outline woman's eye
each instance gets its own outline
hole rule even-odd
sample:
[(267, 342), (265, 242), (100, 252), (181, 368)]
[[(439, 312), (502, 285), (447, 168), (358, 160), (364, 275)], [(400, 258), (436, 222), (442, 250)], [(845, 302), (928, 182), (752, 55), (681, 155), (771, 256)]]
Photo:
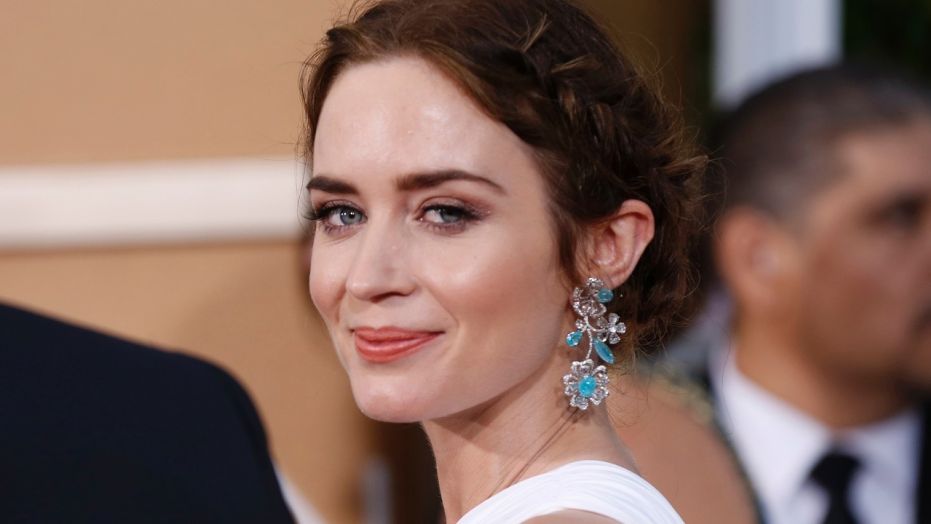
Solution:
[(358, 224), (362, 222), (362, 214), (358, 210), (346, 207), (342, 207), (336, 212), (331, 214), (331, 223), (335, 221), (335, 225), (345, 225), (345, 226)]
[(470, 217), (469, 212), (463, 209), (452, 206), (432, 206), (427, 208), (424, 214), (424, 220), (436, 224), (456, 224)]
[(318, 212), (325, 226), (332, 228), (344, 227), (357, 225), (363, 223), (365, 219), (364, 214), (359, 210), (355, 208), (347, 206), (332, 206)]

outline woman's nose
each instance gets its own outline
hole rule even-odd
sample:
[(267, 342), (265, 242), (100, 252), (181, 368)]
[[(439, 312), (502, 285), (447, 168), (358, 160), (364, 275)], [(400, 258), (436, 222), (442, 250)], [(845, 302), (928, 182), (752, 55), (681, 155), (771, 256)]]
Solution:
[(408, 270), (407, 256), (408, 252), (403, 232), (386, 225), (380, 225), (370, 222), (357, 238), (358, 243), (347, 276), (346, 288), (348, 293), (359, 300), (370, 301), (379, 301), (392, 296), (406, 296), (414, 291), (414, 282)]

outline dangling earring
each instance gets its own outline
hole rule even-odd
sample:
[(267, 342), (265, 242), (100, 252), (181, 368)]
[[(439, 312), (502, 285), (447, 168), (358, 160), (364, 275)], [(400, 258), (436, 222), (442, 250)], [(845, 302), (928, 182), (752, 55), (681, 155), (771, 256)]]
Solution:
[(619, 321), (618, 315), (611, 313), (605, 318), (606, 309), (605, 304), (614, 298), (613, 292), (604, 286), (603, 280), (589, 277), (584, 288), (575, 287), (571, 301), (572, 308), (579, 317), (575, 324), (576, 330), (566, 335), (566, 341), (569, 347), (578, 348), (584, 336), (588, 336), (588, 347), (584, 360), (572, 362), (571, 372), (563, 377), (565, 395), (570, 398), (569, 405), (585, 411), (590, 404), (599, 405), (609, 394), (608, 385), (609, 381), (605, 365), (596, 366), (592, 356), (593, 350), (605, 364), (614, 364), (615, 358), (609, 345), (617, 344), (620, 340), (620, 335), (626, 334), (626, 325)]

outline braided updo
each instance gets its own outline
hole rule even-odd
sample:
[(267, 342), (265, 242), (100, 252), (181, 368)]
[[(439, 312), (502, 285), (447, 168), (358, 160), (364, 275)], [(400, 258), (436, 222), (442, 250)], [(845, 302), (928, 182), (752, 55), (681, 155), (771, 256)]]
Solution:
[(610, 306), (629, 325), (628, 349), (654, 346), (678, 314), (694, 280), (688, 256), (690, 242), (696, 238), (699, 178), (707, 161), (684, 136), (679, 118), (650, 87), (596, 22), (576, 5), (564, 0), (385, 0), (360, 4), (348, 21), (329, 30), (319, 50), (306, 62), (301, 84), (307, 121), (303, 152), (310, 163), (317, 124), (329, 88), (345, 67), (404, 54), (426, 59), (460, 86), (491, 118), (502, 123), (534, 149), (547, 184), (561, 263), (572, 283), (582, 282), (576, 253), (585, 227), (611, 217), (625, 200), (638, 199), (649, 205), (655, 217), (655, 236), (631, 276), (618, 290), (623, 297)]

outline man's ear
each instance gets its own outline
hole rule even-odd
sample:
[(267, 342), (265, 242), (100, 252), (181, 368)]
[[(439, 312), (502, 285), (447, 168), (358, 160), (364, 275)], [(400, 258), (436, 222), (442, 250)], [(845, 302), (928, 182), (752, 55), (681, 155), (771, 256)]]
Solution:
[(625, 282), (633, 271), (646, 247), (653, 238), (655, 225), (653, 213), (647, 204), (639, 200), (626, 200), (613, 216), (597, 225), (591, 233), (589, 240), (588, 259), (585, 263), (588, 274), (603, 279), (609, 288), (616, 288)]
[(714, 247), (716, 262), (722, 279), (738, 303), (766, 305), (778, 295), (792, 266), (791, 247), (787, 232), (771, 218), (749, 208), (737, 208), (725, 213), (718, 223)]

